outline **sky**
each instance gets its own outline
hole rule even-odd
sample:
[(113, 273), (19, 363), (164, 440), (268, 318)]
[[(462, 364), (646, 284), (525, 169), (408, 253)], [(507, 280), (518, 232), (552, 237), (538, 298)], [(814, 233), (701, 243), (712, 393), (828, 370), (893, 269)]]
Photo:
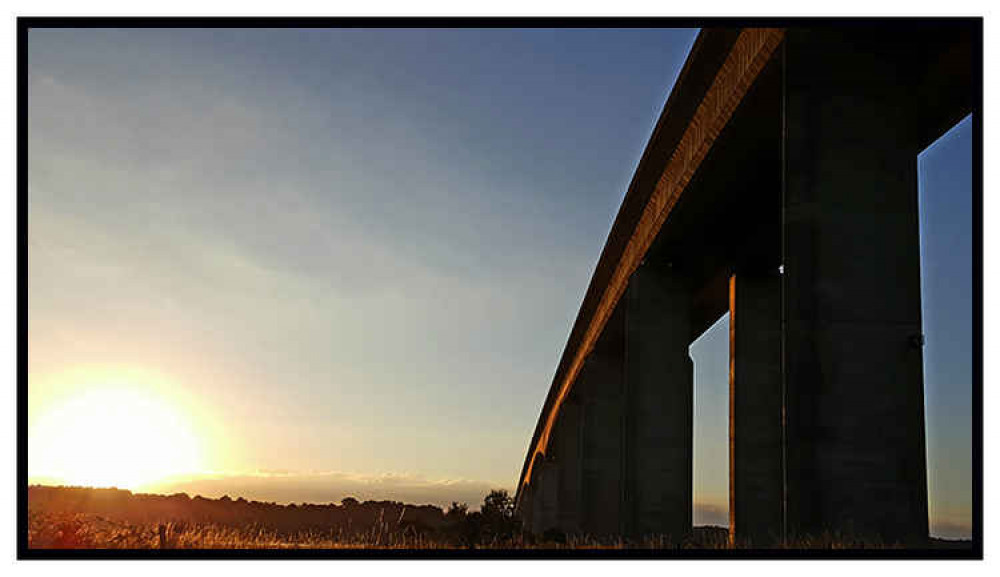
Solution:
[[(112, 483), (109, 473), (141, 472), (129, 480), (135, 487), (281, 501), (338, 501), (346, 495), (446, 504), (453, 500), (478, 503), (489, 487), (513, 489), (542, 404), (596, 262), (635, 168), (697, 30), (34, 30), (29, 33), (29, 475), (34, 481)], [(968, 534), (970, 481), (971, 279), (969, 126), (967, 121), (921, 155), (921, 219), (932, 530)], [(695, 523), (727, 523), (727, 345), (725, 316), (691, 347), (696, 366)], [(67, 437), (73, 437), (74, 467), (67, 466)]]

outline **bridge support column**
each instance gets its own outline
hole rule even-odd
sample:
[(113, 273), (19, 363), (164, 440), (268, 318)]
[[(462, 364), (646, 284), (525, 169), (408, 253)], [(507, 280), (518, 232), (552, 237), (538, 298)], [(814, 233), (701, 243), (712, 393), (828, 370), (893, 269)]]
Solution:
[(693, 390), (693, 364), (689, 356), (691, 295), (686, 280), (669, 265), (646, 262), (632, 275), (624, 300), (627, 307), (625, 392), (627, 407), (625, 416), (626, 436), (624, 460), (625, 479), (623, 515), (625, 534), (632, 537), (648, 535), (670, 535), (677, 540), (690, 533), (692, 528)]
[(772, 271), (741, 271), (730, 278), (730, 373), (730, 413), (729, 436), (730, 474), (730, 542), (760, 547), (776, 544), (782, 537), (783, 509), (781, 341), (781, 279), (775, 266)]
[(581, 529), (586, 534), (600, 538), (621, 535), (621, 504), (622, 482), (621, 460), (623, 443), (624, 319), (624, 307), (618, 306), (609, 320), (601, 336), (587, 358), (576, 383), (582, 401), (582, 472), (581, 495)]
[(784, 284), (786, 383), (787, 516), (791, 532), (814, 534), (826, 530), (875, 535), (889, 541), (922, 541), (928, 536), (927, 497), (921, 337), (920, 270), (917, 194), (917, 121), (909, 44), (885, 37), (893, 31), (842, 28), (811, 30), (789, 28), (784, 48)]
[(547, 459), (540, 459), (537, 465), (537, 475), (532, 484), (532, 503), (531, 512), (532, 516), (531, 525), (531, 531), (536, 534), (541, 534), (548, 530), (557, 528), (558, 524), (559, 500), (559, 472), (558, 467), (554, 461)]
[(578, 533), (581, 529), (582, 465), (582, 407), (574, 398), (565, 403), (561, 409), (557, 426), (555, 454), (558, 467), (558, 500), (559, 506), (557, 527), (565, 533)]
[(517, 502), (516, 504), (517, 512), (521, 519), (522, 523), (522, 529), (532, 533), (534, 525), (534, 486), (529, 483), (521, 487), (517, 495)]

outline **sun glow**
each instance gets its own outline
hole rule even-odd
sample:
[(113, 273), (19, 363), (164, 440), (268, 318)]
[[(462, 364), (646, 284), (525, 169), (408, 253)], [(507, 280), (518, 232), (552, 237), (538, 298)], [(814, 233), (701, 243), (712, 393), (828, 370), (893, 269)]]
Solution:
[(205, 446), (193, 412), (151, 386), (109, 381), (75, 386), (61, 399), (50, 403), (33, 418), (29, 418), (29, 460), (30, 476), (68, 485), (113, 486), (135, 490), (144, 488), (170, 477), (193, 475), (204, 470)]

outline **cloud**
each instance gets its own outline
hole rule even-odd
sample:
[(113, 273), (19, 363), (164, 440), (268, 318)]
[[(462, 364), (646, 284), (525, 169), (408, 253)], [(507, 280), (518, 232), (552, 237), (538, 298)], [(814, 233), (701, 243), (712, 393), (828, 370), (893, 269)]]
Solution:
[[(232, 498), (244, 497), (251, 500), (272, 501), (279, 503), (336, 503), (349, 496), (362, 500), (393, 500), (411, 504), (432, 504), (445, 508), (453, 502), (466, 503), (476, 510), (491, 489), (506, 489), (513, 494), (514, 487), (482, 480), (460, 479), (432, 479), (419, 475), (404, 473), (389, 473), (370, 475), (339, 471), (299, 472), (284, 470), (263, 470), (246, 474), (229, 474), (165, 483), (154, 488), (156, 493), (171, 493), (180, 492), (212, 498), (228, 495)], [(710, 525), (725, 527), (729, 525), (728, 508), (724, 505), (705, 503), (694, 503), (694, 520), (695, 526)], [(939, 536), (962, 535), (960, 528), (949, 526), (934, 534)]]
[(446, 507), (453, 501), (467, 504), (476, 509), (490, 490), (504, 488), (511, 492), (512, 488), (486, 481), (463, 479), (431, 479), (418, 475), (403, 473), (392, 473), (369, 475), (338, 471), (300, 472), (277, 470), (242, 474), (225, 474), (214, 476), (165, 482), (149, 489), (154, 492), (166, 494), (180, 492), (212, 498), (228, 495), (233, 498), (242, 497), (252, 500), (286, 503), (336, 503), (349, 496), (362, 500), (394, 500), (416, 505), (431, 504)]

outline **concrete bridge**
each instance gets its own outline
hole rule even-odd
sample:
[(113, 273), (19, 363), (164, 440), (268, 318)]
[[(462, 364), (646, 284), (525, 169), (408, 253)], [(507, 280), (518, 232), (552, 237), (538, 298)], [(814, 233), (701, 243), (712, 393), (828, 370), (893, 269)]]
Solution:
[(701, 32), (671, 93), (617, 215), (561, 359), (529, 447), (518, 486), (517, 505), (529, 529), (603, 536), (686, 535), (692, 530), (693, 368), (688, 346), (725, 313), (730, 312), (730, 538), (763, 546), (794, 536), (832, 531), (917, 543), (928, 537), (917, 179), (917, 154), (973, 110), (981, 83), (981, 22), (902, 20), (887, 24), (775, 29), (708, 29)]

